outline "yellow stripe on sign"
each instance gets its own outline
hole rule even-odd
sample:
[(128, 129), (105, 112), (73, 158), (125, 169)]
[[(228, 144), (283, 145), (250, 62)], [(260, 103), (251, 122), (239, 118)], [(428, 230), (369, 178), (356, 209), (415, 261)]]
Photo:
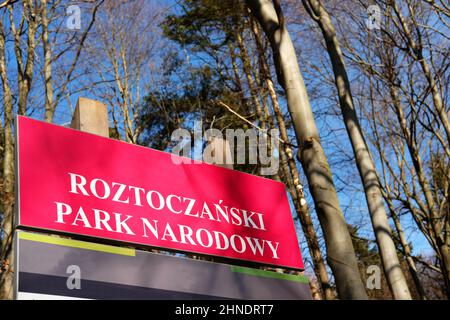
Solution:
[(135, 256), (136, 254), (135, 250), (133, 249), (118, 247), (106, 245), (80, 241), (64, 238), (33, 233), (24, 232), (20, 232), (19, 237), (20, 239), (51, 244), (84, 249), (103, 252), (121, 255), (130, 256)]

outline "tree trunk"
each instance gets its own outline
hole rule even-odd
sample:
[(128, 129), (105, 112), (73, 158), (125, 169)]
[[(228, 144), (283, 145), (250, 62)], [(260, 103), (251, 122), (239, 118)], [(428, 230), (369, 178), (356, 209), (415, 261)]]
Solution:
[(3, 218), (2, 229), (4, 233), (4, 237), (1, 244), (0, 259), (0, 264), (3, 270), (0, 273), (0, 300), (8, 299), (12, 299), (13, 291), (13, 256), (12, 252), (14, 207), (14, 145), (12, 131), (13, 106), (12, 95), (7, 74), (5, 54), (5, 36), (2, 22), (0, 19), (0, 76), (2, 81), (4, 113), (4, 140), (3, 144), (4, 148), (2, 168), (3, 173), (2, 200)]
[(322, 227), (327, 249), (327, 259), (334, 274), (340, 299), (367, 299), (367, 295), (359, 273), (355, 253), (350, 236), (338, 199), (329, 165), (319, 139), (319, 136), (302, 76), (300, 72), (294, 47), (283, 21), (280, 22), (272, 2), (268, 0), (246, 0), (253, 14), (260, 23), (270, 42), (272, 48), (278, 79), (287, 94), (288, 107), (293, 123), (299, 147), (298, 155), (308, 180), (312, 196), (314, 200), (317, 213)]
[(240, 57), (242, 62), (243, 68), (247, 81), (247, 82), (253, 102), (254, 103), (257, 117), (259, 120), (261, 129), (266, 129), (266, 121), (263, 115), (263, 109), (256, 91), (255, 82), (253, 79), (252, 68), (248, 54), (241, 35), (240, 30), (236, 30), (235, 33), (236, 39), (240, 52)]
[(282, 168), (285, 172), (286, 178), (289, 182), (292, 182), (292, 188), (289, 188), (296, 210), (297, 216), (299, 217), (303, 231), (305, 235), (313, 262), (315, 273), (320, 285), (322, 293), (325, 299), (330, 300), (334, 299), (334, 294), (331, 288), (329, 278), (320, 248), (318, 240), (305, 198), (303, 192), (303, 188), (292, 151), (288, 144), (289, 140), (285, 123), (278, 101), (278, 97), (271, 77), (270, 70), (265, 57), (262, 43), (258, 28), (255, 22), (251, 19), (252, 28), (255, 38), (256, 45), (260, 59), (261, 68), (271, 100), (273, 109), (275, 114), (281, 138), (286, 143), (280, 147), (280, 153), (282, 160)]
[[(37, 27), (37, 10), (32, 1), (30, 0), (24, 0), (23, 15), (27, 17), (26, 19), (28, 23), (26, 59), (25, 67), (23, 65), (22, 56), (21, 54), (16, 57), (18, 65), (18, 85), (19, 89), (18, 112), (21, 115), (26, 115), (26, 110), (27, 102), (32, 82), (34, 69), (35, 49), (36, 42), (35, 38)], [(19, 38), (19, 42), (15, 45), (20, 48), (20, 33), (15, 40), (16, 42)], [(17, 56), (17, 49), (16, 54)]]
[(417, 291), (419, 295), (421, 300), (427, 300), (425, 291), (419, 278), (416, 265), (412, 257), (411, 253), (411, 249), (407, 241), (399, 218), (395, 211), (395, 209), (391, 201), (386, 197), (385, 197), (391, 212), (392, 219), (393, 219), (400, 243), (403, 249), (407, 264), (411, 275), (415, 284)]
[(48, 21), (47, 10), (47, 0), (42, 0), (41, 5), (42, 36), (42, 40), (44, 53), (44, 70), (45, 92), (45, 121), (52, 123), (55, 110), (53, 102), (53, 95), (52, 72), (51, 60), (52, 58), (51, 47), (49, 41)]
[(307, 12), (316, 21), (320, 28), (326, 43), (327, 51), (331, 61), (339, 97), (339, 101), (347, 132), (351, 142), (357, 166), (365, 191), (366, 200), (384, 269), (387, 281), (395, 299), (411, 299), (411, 295), (398, 258), (383, 200), (375, 165), (372, 159), (360, 126), (353, 102), (350, 86), (340, 46), (330, 16), (320, 1), (316, 0), (302, 0)]

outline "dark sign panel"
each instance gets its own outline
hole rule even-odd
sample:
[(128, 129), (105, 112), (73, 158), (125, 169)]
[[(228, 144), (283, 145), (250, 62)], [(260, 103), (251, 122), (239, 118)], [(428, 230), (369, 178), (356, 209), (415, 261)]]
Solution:
[(283, 274), (255, 269), (197, 260), (93, 243), (34, 233), (19, 231), (16, 238), (16, 258), (18, 270), (16, 274), (16, 299), (25, 299), (172, 299), (265, 299), (269, 300), (284, 299), (311, 299), (308, 280), (305, 276)]

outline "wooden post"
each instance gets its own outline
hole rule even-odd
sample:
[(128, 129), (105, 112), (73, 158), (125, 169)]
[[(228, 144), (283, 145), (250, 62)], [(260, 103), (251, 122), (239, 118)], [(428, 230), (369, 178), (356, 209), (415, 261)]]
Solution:
[[(212, 159), (209, 158), (203, 159), (205, 162), (226, 168), (233, 169), (233, 164), (232, 160), (233, 158), (231, 154), (230, 146), (228, 141), (219, 137), (214, 137), (208, 141), (211, 151), (212, 155)], [(205, 260), (205, 259), (194, 254), (186, 253), (187, 256), (193, 259)], [(218, 159), (223, 159), (223, 161), (215, 161), (216, 157), (214, 156), (219, 153), (223, 155)], [(215, 258), (212, 258), (211, 261), (216, 261)]]
[[(219, 137), (214, 137), (209, 143), (209, 145), (214, 155), (219, 154), (223, 155), (218, 159), (223, 159), (223, 161), (219, 162), (211, 161), (211, 164), (213, 164), (226, 168), (233, 169), (233, 156), (231, 153), (230, 146), (228, 141)], [(217, 157), (212, 157), (215, 158)]]
[(109, 137), (109, 133), (108, 114), (106, 105), (98, 101), (80, 97), (78, 100), (75, 111), (73, 115), (71, 124), (71, 128), (90, 133), (99, 135), (105, 137)]

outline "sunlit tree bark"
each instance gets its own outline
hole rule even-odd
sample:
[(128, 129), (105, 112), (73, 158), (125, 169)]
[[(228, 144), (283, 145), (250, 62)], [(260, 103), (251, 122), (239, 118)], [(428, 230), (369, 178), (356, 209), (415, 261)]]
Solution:
[(271, 44), (278, 80), (286, 92), (289, 111), (293, 122), (299, 148), (298, 155), (309, 183), (309, 187), (314, 200), (317, 213), (322, 227), (327, 249), (327, 260), (335, 276), (337, 289), (340, 299), (368, 299), (359, 273), (354, 250), (349, 233), (338, 199), (334, 185), (331, 171), (320, 141), (319, 135), (309, 101), (292, 42), (283, 21), (279, 21), (281, 17), (280, 10), (276, 11), (273, 2), (266, 0), (246, 0), (252, 13), (260, 23)]

